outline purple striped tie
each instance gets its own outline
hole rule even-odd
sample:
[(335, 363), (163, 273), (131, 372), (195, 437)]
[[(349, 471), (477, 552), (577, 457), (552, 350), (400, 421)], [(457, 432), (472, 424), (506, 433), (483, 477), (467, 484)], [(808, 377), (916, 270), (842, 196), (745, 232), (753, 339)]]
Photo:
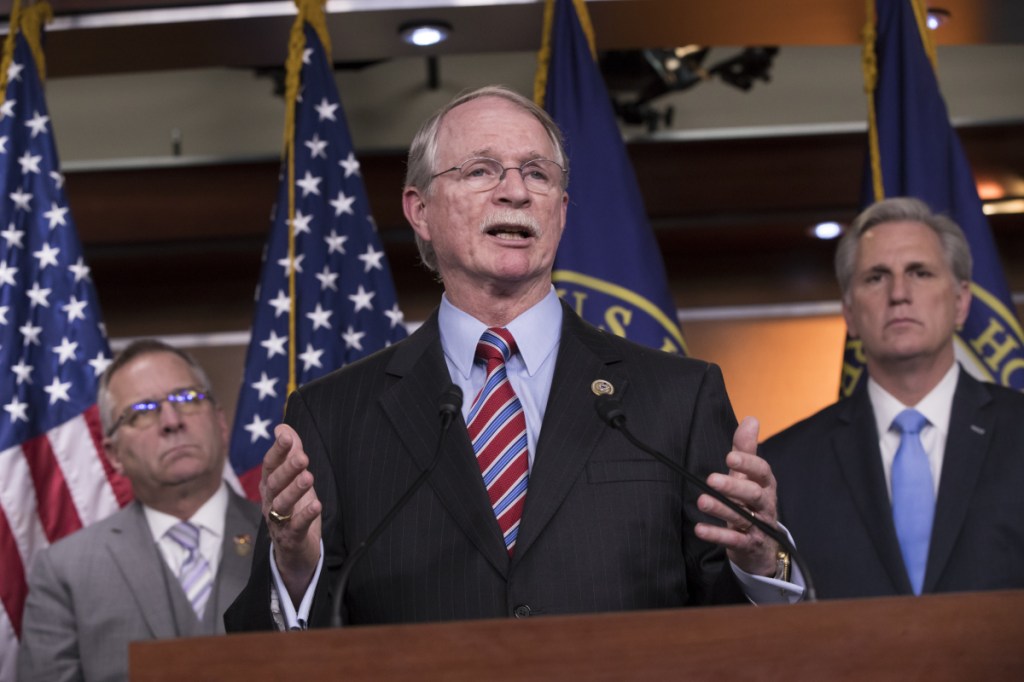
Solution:
[(199, 528), (188, 522), (183, 521), (167, 531), (167, 536), (179, 544), (189, 553), (182, 566), (178, 577), (186, 596), (190, 602), (198, 618), (202, 619), (206, 603), (211, 595), (213, 584), (213, 576), (209, 564), (199, 551), (199, 542), (200, 532)]
[(517, 351), (516, 343), (510, 332), (503, 328), (489, 328), (482, 336), (476, 350), (477, 361), (486, 363), (486, 380), (471, 409), (467, 421), (467, 427), (490, 500), (503, 535), (506, 548), (511, 557), (514, 550), (528, 484), (528, 451), (525, 415), (521, 404), (508, 379), (505, 364)]

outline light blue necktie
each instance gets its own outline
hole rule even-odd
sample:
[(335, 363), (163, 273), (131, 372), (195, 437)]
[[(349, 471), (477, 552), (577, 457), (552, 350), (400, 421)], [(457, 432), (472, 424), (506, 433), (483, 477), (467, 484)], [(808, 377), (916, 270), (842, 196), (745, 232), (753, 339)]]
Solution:
[(202, 619), (206, 604), (211, 594), (213, 585), (213, 576), (209, 564), (199, 551), (200, 529), (193, 524), (183, 521), (169, 529), (166, 534), (186, 550), (188, 555), (182, 566), (178, 577), (183, 589), (193, 608), (198, 618)]
[(901, 431), (901, 439), (893, 464), (891, 476), (893, 519), (905, 566), (915, 595), (921, 594), (926, 569), (935, 505), (935, 496), (932, 475), (928, 458), (920, 439), (920, 430), (929, 422), (922, 414), (912, 409), (906, 409), (893, 420), (893, 426)]

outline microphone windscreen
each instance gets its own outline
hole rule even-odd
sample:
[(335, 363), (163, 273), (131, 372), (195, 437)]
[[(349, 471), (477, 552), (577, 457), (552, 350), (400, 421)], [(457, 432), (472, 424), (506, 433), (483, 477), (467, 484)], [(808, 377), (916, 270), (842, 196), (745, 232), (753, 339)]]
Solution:
[(463, 401), (463, 393), (459, 386), (452, 383), (445, 390), (442, 394), (439, 403), (439, 412), (442, 414), (457, 414), (461, 409)]
[(625, 413), (619, 400), (609, 395), (599, 395), (595, 401), (595, 409), (602, 420), (614, 427), (618, 424), (625, 421)]

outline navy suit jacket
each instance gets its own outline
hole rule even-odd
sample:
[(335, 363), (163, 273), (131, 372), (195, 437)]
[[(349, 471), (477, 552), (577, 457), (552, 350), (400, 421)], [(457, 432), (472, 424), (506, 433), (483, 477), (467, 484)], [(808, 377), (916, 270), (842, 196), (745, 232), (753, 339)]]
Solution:
[[(539, 437), (514, 556), (507, 553), (460, 415), (447, 434), (440, 462), (430, 478), (356, 566), (344, 598), (347, 623), (388, 623), (624, 610), (745, 601), (722, 550), (696, 538), (692, 526), (704, 516), (695, 508), (698, 495), (676, 474), (633, 447), (597, 417), (591, 384), (599, 378), (613, 383), (634, 431), (701, 477), (722, 470), (736, 423), (718, 367), (641, 347), (592, 327), (564, 306), (562, 334), (548, 404)], [(317, 585), (310, 625), (328, 624), (334, 576), (347, 553), (363, 540), (432, 459), (440, 431), (437, 402), (451, 380), (443, 357), (436, 314), (404, 341), (299, 389), (290, 399), (285, 420), (301, 435), (322, 504), (326, 570)], [(258, 539), (251, 581), (225, 617), (228, 630), (271, 629), (269, 555), (264, 527)]]
[[(819, 597), (838, 598), (912, 594), (895, 531), (878, 443), (879, 439), (865, 381), (852, 395), (766, 441), (759, 450), (772, 466), (778, 483), (780, 519), (791, 532), (812, 573)], [(924, 593), (1024, 588), (1024, 394), (974, 379), (961, 369), (954, 397), (923, 589)]]

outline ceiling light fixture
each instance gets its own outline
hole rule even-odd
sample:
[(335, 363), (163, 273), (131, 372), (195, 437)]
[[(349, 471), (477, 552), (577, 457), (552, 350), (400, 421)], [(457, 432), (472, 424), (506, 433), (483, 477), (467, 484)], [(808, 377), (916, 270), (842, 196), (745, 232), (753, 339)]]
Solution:
[(437, 21), (417, 21), (402, 24), (399, 28), (399, 33), (403, 41), (413, 46), (424, 47), (433, 46), (445, 41), (449, 38), (452, 28), (448, 23)]
[(838, 222), (832, 221), (826, 221), (816, 224), (812, 229), (812, 234), (817, 238), (823, 240), (830, 240), (839, 237), (843, 231), (842, 227)]
[(928, 28), (934, 31), (941, 27), (951, 19), (951, 14), (948, 10), (941, 8), (928, 8), (927, 15), (926, 24)]

